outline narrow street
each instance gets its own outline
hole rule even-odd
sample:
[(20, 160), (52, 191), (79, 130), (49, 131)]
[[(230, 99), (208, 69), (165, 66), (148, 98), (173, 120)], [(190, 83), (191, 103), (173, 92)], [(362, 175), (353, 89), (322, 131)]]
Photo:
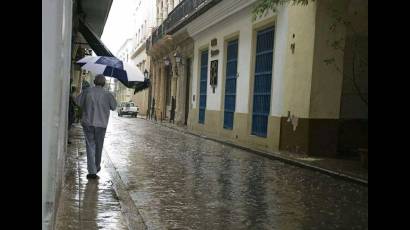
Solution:
[(311, 170), (302, 168), (266, 158), (243, 150), (191, 135), (182, 133), (139, 118), (119, 117), (113, 112), (107, 130), (104, 146), (104, 153), (113, 164), (134, 204), (148, 229), (368, 229), (368, 187), (348, 182)]
[[(49, 230), (296, 230), (368, 229), (368, 0), (317, 1), (227, 0), (42, 0), (42, 230)], [(145, 119), (146, 115), (155, 119)]]

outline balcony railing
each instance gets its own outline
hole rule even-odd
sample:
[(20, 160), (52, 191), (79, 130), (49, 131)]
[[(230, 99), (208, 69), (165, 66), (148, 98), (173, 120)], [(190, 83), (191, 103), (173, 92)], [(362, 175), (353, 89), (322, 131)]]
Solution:
[(170, 12), (168, 16), (159, 27), (155, 29), (151, 36), (147, 41), (147, 49), (151, 47), (152, 44), (154, 44), (164, 36), (164, 35), (173, 33), (184, 26), (191, 21), (200, 15), (205, 12), (213, 6), (222, 1), (223, 0), (183, 0)]

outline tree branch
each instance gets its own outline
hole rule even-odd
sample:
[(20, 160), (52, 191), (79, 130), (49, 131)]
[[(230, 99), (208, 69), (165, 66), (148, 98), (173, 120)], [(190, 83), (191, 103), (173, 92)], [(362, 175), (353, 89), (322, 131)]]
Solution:
[(352, 81), (353, 85), (359, 96), (362, 101), (368, 106), (368, 101), (364, 96), (361, 90), (359, 85), (357, 84), (355, 76), (355, 54), (353, 57), (353, 63), (352, 67), (353, 75), (351, 76), (343, 72), (335, 62), (334, 58), (332, 59), (325, 60), (325, 63), (328, 64), (333, 64), (336, 70), (337, 71), (343, 75), (343, 76), (348, 78)]
[(368, 101), (363, 95), (359, 86), (356, 81), (355, 72), (355, 59), (356, 55), (354, 54), (353, 53), (353, 57), (352, 72), (352, 80), (353, 84), (357, 91), (361, 99), (366, 105), (367, 107), (368, 105)]

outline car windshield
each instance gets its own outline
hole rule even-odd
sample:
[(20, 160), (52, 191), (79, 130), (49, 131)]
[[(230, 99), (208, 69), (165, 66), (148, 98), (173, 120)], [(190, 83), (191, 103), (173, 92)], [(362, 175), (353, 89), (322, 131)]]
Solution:
[(126, 105), (124, 106), (129, 107), (134, 107), (134, 104), (132, 103), (126, 103)]

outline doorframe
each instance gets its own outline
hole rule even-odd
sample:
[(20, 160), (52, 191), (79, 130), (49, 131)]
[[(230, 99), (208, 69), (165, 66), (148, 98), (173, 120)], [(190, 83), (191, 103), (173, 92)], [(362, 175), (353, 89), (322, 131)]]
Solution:
[[(238, 44), (238, 48), (237, 53), (238, 51), (237, 60), (237, 64), (239, 63), (240, 51), (240, 31), (237, 31), (224, 37), (224, 50), (222, 71), (223, 71), (221, 83), (222, 90), (221, 93), (221, 111), (222, 115), (221, 124), (220, 124), (223, 130), (232, 131), (234, 130), (235, 124), (235, 115), (237, 107), (236, 105), (237, 105), (238, 88), (237, 83), (238, 85), (238, 81), (236, 81), (235, 105), (235, 110), (233, 116), (233, 124), (232, 129), (226, 129), (223, 127), (224, 123), (225, 102), (225, 95), (226, 75), (227, 54), (228, 43), (231, 41), (236, 40)], [(237, 67), (237, 74), (238, 72), (238, 65)]]
[(185, 91), (186, 89), (185, 96), (185, 108), (184, 121), (184, 125), (187, 125), (188, 121), (189, 113), (190, 109), (190, 105), (191, 97), (190, 99), (191, 94), (190, 90), (191, 88), (190, 86), (192, 78), (192, 59), (191, 57), (187, 57), (186, 60), (186, 70), (185, 68), (186, 76), (186, 80)]
[[(269, 136), (269, 117), (271, 116), (271, 112), (272, 108), (271, 107), (273, 91), (274, 68), (275, 58), (276, 21), (276, 17), (271, 17), (260, 22), (256, 23), (252, 26), (252, 37), (251, 54), (249, 80), (249, 94), (248, 101), (249, 99), (248, 108), (249, 113), (248, 120), (248, 128), (247, 132), (250, 136), (263, 139), (267, 139)], [(273, 43), (272, 71), (271, 90), (270, 107), (268, 116), (267, 127), (267, 132), (266, 137), (256, 135), (252, 134), (253, 110), (254, 85), (255, 79), (256, 52), (257, 40), (257, 33), (262, 30), (269, 28), (269, 27), (273, 27), (273, 33), (274, 31), (273, 39)]]

